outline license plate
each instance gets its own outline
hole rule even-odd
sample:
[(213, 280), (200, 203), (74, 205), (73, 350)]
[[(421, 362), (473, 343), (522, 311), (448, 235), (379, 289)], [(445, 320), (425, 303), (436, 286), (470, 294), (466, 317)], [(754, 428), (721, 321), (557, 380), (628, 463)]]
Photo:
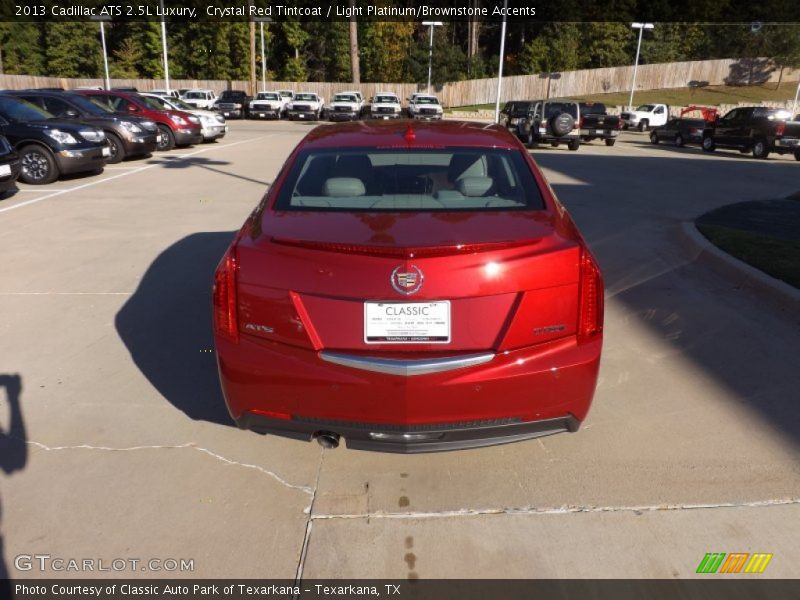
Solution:
[(437, 301), (433, 302), (403, 303), (384, 303), (364, 302), (364, 340), (366, 344), (385, 343), (449, 343), (451, 335), (450, 301)]
[(223, 113), (225, 117), (229, 117), (230, 115), (230, 113), (229, 112), (225, 112)]
[(0, 165), (0, 177), (5, 177), (11, 175), (11, 169), (9, 165)]
[(265, 113), (261, 112), (262, 113), (258, 113), (258, 116), (263, 118), (264, 117), (266, 116)]
[(299, 113), (301, 114), (298, 114), (298, 118), (302, 119), (306, 117), (305, 116), (303, 113)]
[(595, 129), (595, 134), (600, 135), (604, 134), (602, 129), (597, 129), (596, 131)]
[(102, 150), (102, 156), (107, 157), (111, 156), (111, 149), (108, 147), (103, 147)]

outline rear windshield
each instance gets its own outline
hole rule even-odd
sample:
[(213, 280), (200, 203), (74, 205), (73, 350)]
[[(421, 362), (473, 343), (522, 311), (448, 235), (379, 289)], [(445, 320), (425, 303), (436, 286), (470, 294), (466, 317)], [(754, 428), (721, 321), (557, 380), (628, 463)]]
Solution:
[(309, 150), (301, 153), (293, 164), (277, 199), (276, 210), (298, 211), (393, 212), (542, 210), (545, 204), (528, 164), (519, 150), (488, 148), (407, 149), (354, 149)]
[(581, 110), (583, 114), (594, 114), (605, 115), (607, 110), (604, 104), (600, 103), (587, 103), (585, 104), (581, 104)]
[(784, 109), (777, 109), (765, 107), (757, 107), (753, 113), (753, 118), (766, 118), (772, 120), (789, 120), (791, 117), (791, 113)]

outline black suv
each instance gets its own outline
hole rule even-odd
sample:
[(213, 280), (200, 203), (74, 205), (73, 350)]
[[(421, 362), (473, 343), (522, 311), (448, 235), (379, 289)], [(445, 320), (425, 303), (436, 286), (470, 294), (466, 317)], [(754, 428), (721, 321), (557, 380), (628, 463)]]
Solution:
[(53, 182), (62, 174), (101, 171), (110, 152), (104, 131), (84, 123), (59, 119), (26, 101), (6, 95), (0, 95), (0, 134), (5, 135), (20, 156), (21, 166), (20, 181), (31, 184), (44, 184)]
[(28, 90), (5, 93), (25, 100), (33, 104), (60, 119), (67, 120), (76, 120), (96, 126), (104, 131), (108, 140), (111, 154), (106, 161), (110, 164), (117, 163), (128, 157), (149, 155), (156, 150), (158, 130), (156, 123), (140, 117), (119, 115), (86, 97), (76, 93)]
[(214, 106), (214, 110), (222, 113), (225, 118), (244, 118), (248, 117), (248, 111), (249, 103), (252, 98), (243, 91), (235, 90), (225, 90), (218, 98)]
[(20, 173), (20, 161), (18, 155), (9, 142), (4, 136), (0, 135), (0, 194), (15, 188), (15, 183)]

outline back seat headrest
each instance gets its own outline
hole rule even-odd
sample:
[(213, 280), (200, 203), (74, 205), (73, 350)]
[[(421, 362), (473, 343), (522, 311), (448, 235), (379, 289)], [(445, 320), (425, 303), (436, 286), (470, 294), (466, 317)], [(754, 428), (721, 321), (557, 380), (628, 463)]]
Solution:
[(486, 195), (493, 186), (494, 182), (491, 177), (465, 177), (457, 181), (457, 186), (459, 191), (466, 197), (478, 197)]
[(352, 177), (334, 177), (326, 180), (323, 186), (323, 195), (331, 197), (353, 197), (366, 195), (365, 185), (360, 179)]

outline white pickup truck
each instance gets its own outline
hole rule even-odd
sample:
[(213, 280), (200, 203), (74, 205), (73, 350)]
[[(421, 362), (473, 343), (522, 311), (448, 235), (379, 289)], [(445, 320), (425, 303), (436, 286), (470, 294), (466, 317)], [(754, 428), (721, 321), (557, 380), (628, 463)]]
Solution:
[(270, 118), (279, 119), (286, 113), (286, 100), (277, 92), (258, 92), (256, 96), (249, 104), (249, 119), (257, 119)]
[(314, 93), (299, 92), (294, 94), (293, 100), (286, 105), (287, 113), (290, 120), (298, 119), (301, 120), (319, 120), (322, 114), (325, 99)]
[(192, 89), (185, 92), (181, 98), (182, 100), (198, 109), (207, 110), (211, 110), (217, 99), (216, 94), (211, 89)]
[(662, 126), (666, 124), (669, 118), (669, 107), (665, 104), (647, 104), (639, 106), (635, 111), (623, 111), (620, 116), (624, 127), (629, 128), (635, 128), (641, 131), (647, 131), (649, 128)]
[(443, 115), (443, 109), (437, 97), (433, 95), (416, 93), (408, 99), (408, 116), (413, 119), (437, 120), (441, 120)]
[(395, 94), (391, 92), (377, 92), (371, 100), (370, 111), (370, 117), (374, 119), (394, 119), (402, 117), (402, 109), (399, 97)]
[(358, 120), (361, 116), (363, 105), (363, 101), (358, 93), (354, 92), (341, 92), (335, 94), (328, 109), (328, 117), (331, 121), (352, 120)]

